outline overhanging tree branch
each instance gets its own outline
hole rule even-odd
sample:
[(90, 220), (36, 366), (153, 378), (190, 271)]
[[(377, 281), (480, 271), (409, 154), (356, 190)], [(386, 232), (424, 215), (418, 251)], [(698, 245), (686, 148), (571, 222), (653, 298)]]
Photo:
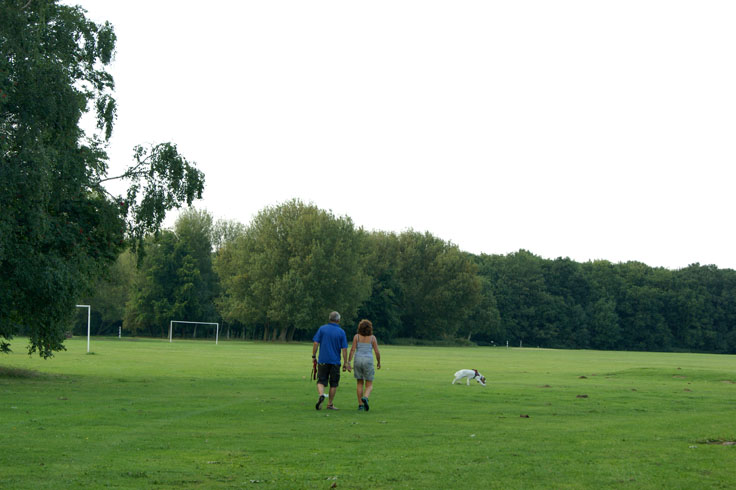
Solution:
[[(166, 143), (135, 149), (133, 165), (120, 177), (107, 176), (107, 153), (99, 137), (85, 138), (79, 122), (84, 114), (96, 108), (98, 127), (104, 140), (109, 141), (117, 108), (110, 91), (114, 90), (113, 77), (106, 70), (114, 53), (116, 37), (110, 23), (96, 24), (86, 18), (83, 8), (64, 5), (60, 0), (13, 0), (14, 7), (0, 10), (1, 51), (0, 62), (0, 154), (3, 158), (0, 173), (0, 323), (0, 352), (7, 352), (9, 340), (22, 329), (29, 339), (29, 353), (38, 352), (44, 359), (64, 348), (65, 330), (74, 311), (75, 301), (101, 272), (111, 264), (128, 241), (135, 248), (147, 233), (159, 231), (167, 211), (202, 197), (204, 174), (179, 154), (174, 144)], [(102, 184), (121, 178), (131, 181), (124, 197), (113, 196)]]

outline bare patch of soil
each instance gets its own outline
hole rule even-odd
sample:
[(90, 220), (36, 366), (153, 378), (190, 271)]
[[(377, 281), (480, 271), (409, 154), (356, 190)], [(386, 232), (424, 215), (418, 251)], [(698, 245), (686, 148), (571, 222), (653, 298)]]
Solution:
[(698, 443), (702, 444), (715, 445), (730, 446), (734, 446), (736, 445), (736, 441), (725, 440), (717, 439), (704, 439), (706, 440), (698, 441)]

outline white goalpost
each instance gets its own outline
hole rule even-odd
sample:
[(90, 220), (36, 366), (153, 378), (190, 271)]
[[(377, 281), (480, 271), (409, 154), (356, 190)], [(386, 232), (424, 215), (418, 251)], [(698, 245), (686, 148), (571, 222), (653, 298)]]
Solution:
[(89, 305), (76, 305), (76, 307), (81, 308), (87, 308), (87, 353), (91, 352), (90, 351), (90, 335), (91, 313), (91, 306)]
[(172, 320), (170, 321), (169, 338), (170, 344), (173, 340), (173, 324), (176, 323), (192, 324), (207, 325), (216, 325), (216, 346), (219, 341), (219, 323), (211, 322), (205, 322), (183, 321), (178, 321)]

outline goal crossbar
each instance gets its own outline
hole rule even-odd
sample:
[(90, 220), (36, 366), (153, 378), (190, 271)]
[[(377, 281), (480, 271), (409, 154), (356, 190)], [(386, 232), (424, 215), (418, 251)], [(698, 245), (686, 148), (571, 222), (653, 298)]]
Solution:
[(170, 320), (169, 339), (171, 344), (173, 337), (173, 324), (176, 323), (192, 324), (209, 325), (216, 325), (216, 346), (219, 341), (219, 323), (213, 322), (206, 322), (184, 321), (179, 321), (173, 320), (171, 322)]

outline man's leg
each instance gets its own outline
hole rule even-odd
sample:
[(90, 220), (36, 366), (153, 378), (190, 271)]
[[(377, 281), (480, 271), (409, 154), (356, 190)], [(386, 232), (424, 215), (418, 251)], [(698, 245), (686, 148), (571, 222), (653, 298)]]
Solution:
[(329, 395), (328, 408), (333, 408), (333, 404), (337, 389), (340, 379), (340, 365), (330, 365), (329, 384)]
[(315, 406), (316, 410), (320, 410), (322, 408), (321, 406), (324, 401), (326, 397), (325, 392), (325, 388), (327, 384), (329, 378), (327, 370), (328, 369), (324, 364), (320, 364), (318, 367), (317, 377), (318, 375), (317, 386), (319, 396), (317, 402)]
[(318, 400), (315, 406), (316, 410), (320, 410), (323, 402), (325, 398), (324, 390), (326, 386), (318, 382), (317, 386), (319, 395)]

